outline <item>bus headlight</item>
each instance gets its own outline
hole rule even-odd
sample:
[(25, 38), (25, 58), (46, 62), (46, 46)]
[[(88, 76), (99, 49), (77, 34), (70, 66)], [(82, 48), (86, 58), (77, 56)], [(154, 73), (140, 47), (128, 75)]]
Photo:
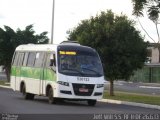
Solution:
[(97, 84), (97, 88), (101, 88), (104, 87), (104, 84)]
[(57, 83), (65, 86), (69, 86), (69, 83), (68, 82), (58, 81)]

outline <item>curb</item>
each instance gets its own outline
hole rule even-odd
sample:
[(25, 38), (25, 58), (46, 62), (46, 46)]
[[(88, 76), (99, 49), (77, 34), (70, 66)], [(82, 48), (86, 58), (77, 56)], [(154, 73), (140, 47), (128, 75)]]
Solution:
[(10, 86), (6, 86), (0, 85), (0, 87), (5, 88), (11, 89), (11, 87)]
[(158, 105), (153, 105), (141, 103), (131, 102), (123, 101), (108, 99), (103, 99), (98, 101), (104, 102), (117, 104), (130, 105), (131, 106), (142, 107), (147, 108), (156, 109), (160, 110), (160, 106)]

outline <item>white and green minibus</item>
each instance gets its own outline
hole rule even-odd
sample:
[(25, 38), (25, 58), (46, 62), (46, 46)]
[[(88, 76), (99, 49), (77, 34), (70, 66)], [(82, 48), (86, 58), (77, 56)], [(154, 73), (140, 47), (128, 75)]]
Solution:
[(94, 106), (97, 100), (102, 99), (104, 87), (104, 77), (102, 65), (99, 56), (95, 50), (89, 47), (85, 46), (75, 43), (67, 43), (65, 42), (58, 45), (47, 44), (39, 45), (32, 44), (22, 45), (18, 46), (15, 51), (12, 61), (11, 72), (11, 88), (15, 91), (21, 91), (25, 99), (34, 99), (34, 95), (47, 96), (50, 103), (55, 103), (59, 100), (65, 99), (70, 100), (86, 100), (90, 106)]

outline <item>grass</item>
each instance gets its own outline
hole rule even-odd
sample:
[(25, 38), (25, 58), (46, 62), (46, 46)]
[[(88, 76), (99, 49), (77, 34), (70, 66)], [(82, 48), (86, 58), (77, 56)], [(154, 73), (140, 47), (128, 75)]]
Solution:
[(9, 86), (9, 84), (5, 84), (8, 82), (5, 80), (0, 80), (0, 85)]
[(156, 105), (160, 105), (160, 96), (149, 95), (141, 94), (134, 93), (120, 92), (116, 92), (115, 90), (115, 96), (109, 96), (109, 93), (107, 92), (104, 93), (104, 99), (109, 99), (118, 100), (132, 102), (142, 103)]

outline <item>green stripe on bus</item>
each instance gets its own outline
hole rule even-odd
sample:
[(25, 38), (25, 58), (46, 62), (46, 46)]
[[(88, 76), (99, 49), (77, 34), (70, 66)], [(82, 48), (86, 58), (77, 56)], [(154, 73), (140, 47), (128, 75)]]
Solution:
[(44, 68), (39, 68), (25, 67), (12, 66), (11, 71), (11, 75), (14, 76), (19, 77), (23, 77), (37, 79), (47, 80), (52, 81), (56, 81), (56, 73), (52, 70), (48, 68), (42, 69)]

